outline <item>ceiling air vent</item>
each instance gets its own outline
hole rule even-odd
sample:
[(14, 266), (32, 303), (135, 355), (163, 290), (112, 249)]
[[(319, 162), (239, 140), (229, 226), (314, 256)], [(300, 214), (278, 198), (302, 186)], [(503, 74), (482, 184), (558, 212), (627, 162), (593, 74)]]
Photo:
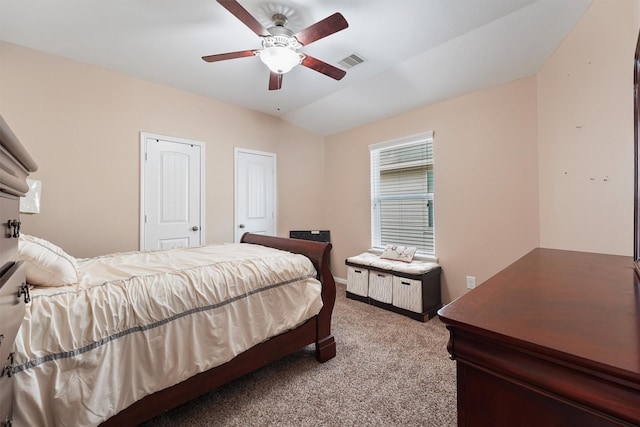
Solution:
[(354, 53), (337, 62), (339, 63), (337, 64), (346, 69), (348, 69), (352, 68), (357, 65), (361, 64), (366, 61), (363, 57), (356, 53)]

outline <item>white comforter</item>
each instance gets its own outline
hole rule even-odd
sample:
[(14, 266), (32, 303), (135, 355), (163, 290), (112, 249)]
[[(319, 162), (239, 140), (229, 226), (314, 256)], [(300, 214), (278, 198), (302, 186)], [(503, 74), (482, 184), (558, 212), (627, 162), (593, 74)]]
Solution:
[(224, 363), (258, 343), (293, 328), (317, 314), (322, 306), (321, 287), (312, 264), (306, 257), (256, 245), (230, 244), (201, 247), (116, 254), (79, 261), (77, 285), (54, 288), (35, 288), (15, 344), (17, 371), (15, 375), (16, 401), (14, 420), (16, 426), (84, 426), (97, 425), (146, 395), (178, 383), (195, 374)]

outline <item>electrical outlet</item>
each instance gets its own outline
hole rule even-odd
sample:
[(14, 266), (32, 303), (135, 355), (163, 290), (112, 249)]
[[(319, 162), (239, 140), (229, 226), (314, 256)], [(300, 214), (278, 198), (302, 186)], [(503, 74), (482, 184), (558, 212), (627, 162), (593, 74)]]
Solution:
[(476, 286), (476, 278), (473, 276), (466, 276), (466, 280), (467, 288), (470, 289), (474, 289)]

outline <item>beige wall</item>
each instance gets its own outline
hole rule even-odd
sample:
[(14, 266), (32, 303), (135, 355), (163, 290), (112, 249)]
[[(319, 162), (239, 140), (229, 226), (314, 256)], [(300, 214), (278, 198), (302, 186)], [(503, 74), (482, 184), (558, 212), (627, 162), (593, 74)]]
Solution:
[(535, 246), (628, 255), (633, 252), (633, 133), (632, 66), (640, 19), (640, 3), (636, 0), (596, 0), (537, 76), (427, 107), (327, 138), (326, 149), (326, 181), (332, 208), (325, 217), (334, 237), (334, 271), (336, 276), (345, 278), (344, 258), (366, 250), (370, 244), (370, 212), (367, 145), (430, 130), (435, 130), (436, 252), (443, 269), (443, 301), (448, 302), (466, 292), (465, 276), (473, 275), (479, 284)]
[(292, 126), (282, 122), (280, 132), (282, 136), (276, 146), (278, 155), (279, 211), (280, 235), (288, 236), (289, 230), (325, 229), (324, 218), (324, 212), (321, 207), (323, 202), (324, 162), (324, 138), (319, 135), (312, 135)]
[(88, 257), (104, 253), (137, 249), (139, 240), (139, 135), (141, 131), (201, 141), (205, 143), (206, 161), (206, 241), (210, 243), (233, 241), (233, 166), (234, 146), (276, 153), (279, 179), (279, 234), (286, 234), (293, 227), (314, 227), (321, 223), (320, 200), (307, 190), (323, 180), (323, 138), (285, 123), (279, 119), (160, 85), (13, 45), (0, 43), (0, 112), (38, 163), (40, 169), (31, 177), (42, 180), (42, 213), (32, 216), (22, 215), (24, 232), (51, 239), (77, 257)]
[(328, 137), (325, 146), (326, 185), (331, 208), (324, 217), (332, 232), (334, 251), (332, 260), (334, 275), (346, 278), (344, 259), (367, 250), (370, 245), (369, 145), (427, 131), (434, 130), (436, 252), (443, 269), (443, 299), (448, 302), (466, 292), (466, 275), (475, 276), (478, 284), (538, 245), (538, 210), (536, 100), (536, 83), (533, 77), (420, 109), (357, 129)]
[(206, 145), (207, 171), (206, 222), (208, 243), (233, 240), (233, 146), (278, 153), (279, 235), (286, 235), (289, 229), (330, 228), (334, 245), (331, 265), (337, 278), (345, 278), (344, 258), (365, 251), (370, 243), (369, 156), (367, 145), (431, 130), (435, 131), (436, 251), (443, 268), (443, 299), (446, 303), (466, 292), (465, 275), (476, 276), (478, 284), (536, 246), (622, 254), (632, 253), (633, 177), (632, 60), (640, 22), (640, 3), (636, 0), (596, 0), (538, 75), (413, 111), (326, 138), (308, 132), (268, 116), (159, 85), (0, 42), (0, 111), (41, 166), (34, 177), (43, 181), (42, 214), (22, 217), (26, 231), (59, 243), (77, 257), (138, 248), (139, 132), (144, 131), (203, 141)]
[(541, 245), (546, 247), (626, 255), (633, 254), (633, 61), (640, 20), (640, 2), (636, 0), (596, 0), (538, 75), (538, 112)]

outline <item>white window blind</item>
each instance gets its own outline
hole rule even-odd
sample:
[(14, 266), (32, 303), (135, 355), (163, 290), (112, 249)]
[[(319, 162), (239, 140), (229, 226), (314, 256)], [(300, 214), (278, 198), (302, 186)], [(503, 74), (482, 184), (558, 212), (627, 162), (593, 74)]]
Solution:
[(433, 133), (429, 133), (380, 144), (370, 145), (371, 169), (372, 248), (382, 249), (389, 244), (417, 247), (419, 253), (435, 256), (433, 210), (434, 204), (433, 159)]

